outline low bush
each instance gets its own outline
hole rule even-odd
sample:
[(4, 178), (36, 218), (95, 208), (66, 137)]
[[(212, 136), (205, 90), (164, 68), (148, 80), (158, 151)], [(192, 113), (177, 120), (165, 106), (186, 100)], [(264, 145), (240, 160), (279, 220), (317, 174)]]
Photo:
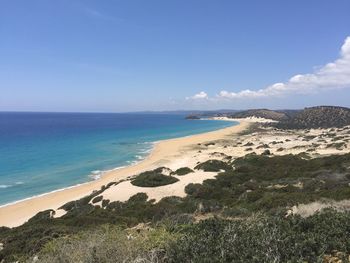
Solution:
[(229, 164), (223, 161), (217, 160), (210, 160), (206, 161), (197, 165), (194, 169), (198, 170), (202, 170), (208, 172), (219, 172), (223, 170), (225, 171), (229, 171), (232, 170), (232, 166)]
[(133, 179), (131, 180), (131, 184), (141, 187), (156, 187), (175, 183), (175, 182), (179, 181), (178, 179), (172, 176), (161, 174), (162, 170), (158, 169), (155, 170), (149, 171), (147, 171), (142, 173), (137, 176)]
[(176, 241), (178, 235), (169, 232), (163, 228), (158, 228), (148, 232), (147, 229), (140, 229), (140, 231), (132, 230), (124, 230), (117, 226), (105, 225), (93, 230), (84, 231), (68, 238), (63, 237), (47, 243), (38, 256), (39, 262), (46, 263), (77, 262), (102, 262), (106, 263), (143, 262), (165, 262), (166, 257), (165, 252), (169, 243)]
[(102, 201), (103, 197), (104, 196), (98, 196), (94, 198), (93, 198), (91, 202), (94, 204), (98, 202)]
[(186, 186), (185, 187), (185, 193), (189, 195), (195, 195), (198, 190), (202, 188), (202, 185), (200, 184), (195, 184), (191, 183)]
[[(284, 220), (285, 213), (291, 206), (326, 199), (339, 200), (350, 199), (350, 154), (337, 155), (320, 158), (306, 159), (295, 155), (273, 156), (272, 157), (251, 154), (227, 163), (221, 161), (205, 163), (202, 167), (222, 171), (215, 178), (206, 180), (201, 184), (188, 184), (185, 189), (187, 196), (183, 198), (177, 197), (166, 197), (158, 202), (150, 201), (145, 193), (139, 193), (125, 202), (114, 202), (102, 201), (102, 209), (88, 203), (102, 193), (96, 192), (81, 199), (64, 205), (67, 213), (59, 218), (52, 218), (53, 210), (42, 211), (22, 226), (11, 229), (0, 227), (0, 243), (5, 244), (0, 252), (0, 262), (22, 262), (36, 254), (47, 244), (58, 238), (69, 237), (83, 231), (89, 231), (105, 224), (115, 225), (122, 229), (133, 227), (141, 223), (150, 223), (158, 225), (165, 220), (171, 230), (179, 229), (194, 242), (191, 246), (184, 238), (179, 245), (173, 246), (175, 250), (167, 250), (169, 260), (175, 262), (202, 262), (200, 256), (208, 262), (273, 262), (275, 257), (268, 259), (262, 255), (267, 252), (258, 243), (255, 248), (254, 240), (271, 246), (274, 255), (279, 255), (274, 262), (318, 262), (324, 253), (330, 253), (330, 248), (349, 253), (350, 244), (343, 240), (348, 230), (349, 215), (335, 212), (314, 216), (310, 219), (302, 219), (296, 216)], [(186, 215), (196, 215), (205, 213), (246, 220), (255, 214), (263, 213), (270, 218), (266, 221), (256, 221), (250, 225), (231, 225), (221, 220), (219, 223), (234, 229), (238, 228), (236, 237), (234, 233), (223, 231), (209, 223), (198, 236), (186, 231), (192, 229), (202, 230), (192, 223), (179, 220), (172, 224), (168, 221)], [(219, 241), (231, 243), (231, 248), (224, 246), (223, 254), (218, 255), (215, 246), (220, 245)], [(274, 241), (267, 241), (259, 233), (279, 233)], [(215, 229), (217, 241), (207, 241), (200, 239), (214, 234), (211, 229)], [(247, 253), (236, 254), (243, 246), (247, 246)], [(150, 175), (162, 173), (164, 169), (158, 169)], [(286, 247), (278, 240), (285, 237)], [(206, 241), (211, 246), (206, 253)], [(237, 235), (242, 227), (242, 237)], [(232, 244), (229, 238), (237, 238)], [(293, 258), (290, 248), (295, 249)], [(249, 248), (249, 239), (253, 242)], [(268, 228), (258, 228), (264, 226)], [(241, 244), (237, 240), (242, 240)], [(187, 254), (188, 258), (183, 257)]]
[(266, 148), (270, 148), (269, 145), (265, 144), (260, 144), (262, 145), (259, 145), (256, 149)]
[(183, 167), (181, 168), (180, 168), (173, 172), (172, 174), (181, 176), (184, 175), (194, 172), (193, 170), (187, 167)]
[(105, 200), (102, 200), (102, 207), (106, 207), (110, 202), (111, 201), (107, 199), (103, 199)]
[(347, 262), (350, 251), (350, 214), (330, 210), (315, 215), (308, 218), (303, 218), (296, 216), (292, 216), (288, 218), (259, 216), (241, 220), (230, 221), (215, 218), (203, 221), (185, 230), (182, 236), (168, 247), (167, 254), (170, 262), (254, 262), (259, 263), (264, 262), (268, 263), (273, 262), (324, 262), (325, 256), (336, 251), (343, 255), (343, 262)]
[(271, 154), (270, 150), (266, 149), (262, 154), (263, 155), (270, 155)]
[(336, 143), (332, 143), (327, 145), (326, 147), (329, 148), (336, 148), (338, 150), (342, 150), (343, 148), (347, 148), (347, 144), (344, 142), (340, 142)]

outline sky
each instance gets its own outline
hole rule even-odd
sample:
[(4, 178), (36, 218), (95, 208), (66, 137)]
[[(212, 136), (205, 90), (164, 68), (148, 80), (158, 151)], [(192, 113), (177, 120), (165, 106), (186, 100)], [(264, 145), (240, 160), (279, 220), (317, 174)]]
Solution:
[(350, 0), (285, 0), (215, 0), (78, 0), (0, 0), (0, 111), (38, 111), (117, 112), (155, 110), (192, 110), (261, 108), (280, 109), (295, 109), (317, 105), (337, 105), (350, 107)]

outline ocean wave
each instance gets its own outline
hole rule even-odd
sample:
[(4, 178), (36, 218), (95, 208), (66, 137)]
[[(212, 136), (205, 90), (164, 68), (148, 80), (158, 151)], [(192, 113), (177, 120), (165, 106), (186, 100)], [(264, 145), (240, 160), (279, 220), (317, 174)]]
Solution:
[(24, 184), (24, 182), (19, 181), (17, 182), (13, 183), (15, 184), (0, 184), (0, 189), (4, 189), (8, 188), (13, 187)]
[(97, 180), (101, 178), (101, 177), (105, 172), (106, 171), (94, 170), (96, 171), (92, 171), (90, 175), (88, 176), (94, 180)]
[[(121, 166), (114, 168), (109, 171), (113, 171), (121, 169), (126, 167), (128, 166)], [(107, 171), (106, 170), (106, 172), (107, 172)]]
[[(135, 155), (136, 160), (132, 160), (126, 161), (126, 165), (124, 166), (120, 166), (109, 170), (105, 170), (103, 171), (97, 170), (91, 171), (90, 175), (89, 176), (91, 179), (96, 180), (100, 179), (105, 173), (112, 171), (121, 169), (126, 167), (135, 165), (143, 161), (153, 149), (154, 148), (153, 146), (158, 142), (143, 142), (137, 144), (141, 144), (149, 146), (148, 147), (139, 151), (139, 154)], [(15, 204), (21, 202), (35, 198), (36, 198), (63, 191), (69, 189), (81, 186), (82, 185), (88, 184), (90, 182), (83, 182), (85, 183), (80, 183), (75, 185), (69, 186), (54, 190), (44, 193), (32, 196), (11, 202), (4, 204), (0, 204), (0, 208)], [(0, 185), (0, 189), (5, 189), (9, 187), (13, 187), (19, 185), (25, 184), (24, 182), (20, 181), (18, 181), (11, 185)]]
[(130, 165), (134, 165), (138, 163), (140, 161), (134, 160), (130, 160), (126, 162)]
[(144, 156), (140, 155), (135, 155), (136, 159), (140, 160), (144, 159)]
[(148, 148), (150, 149), (144, 149), (139, 152), (142, 154), (147, 154), (151, 152), (153, 148)]

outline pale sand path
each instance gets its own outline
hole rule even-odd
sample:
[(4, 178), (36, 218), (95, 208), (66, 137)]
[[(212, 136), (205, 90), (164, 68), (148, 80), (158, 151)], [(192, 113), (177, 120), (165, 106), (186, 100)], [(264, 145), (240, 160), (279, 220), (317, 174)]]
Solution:
[[(189, 148), (199, 143), (222, 139), (230, 135), (236, 134), (242, 131), (248, 127), (250, 122), (241, 120), (239, 125), (238, 125), (211, 132), (185, 137), (167, 140), (162, 141), (156, 144), (150, 155), (143, 161), (135, 165), (105, 173), (101, 179), (70, 188), (58, 191), (26, 200), (13, 204), (1, 207), (0, 210), (0, 226), (14, 227), (21, 225), (37, 213), (44, 210), (51, 209), (57, 210), (62, 205), (70, 201), (79, 199), (89, 194), (95, 190), (100, 189), (102, 185), (108, 184), (109, 182), (121, 180), (144, 171), (156, 168), (162, 165), (162, 163), (184, 156)], [(178, 193), (177, 189), (167, 189), (171, 191)], [(183, 185), (180, 190), (183, 191)]]

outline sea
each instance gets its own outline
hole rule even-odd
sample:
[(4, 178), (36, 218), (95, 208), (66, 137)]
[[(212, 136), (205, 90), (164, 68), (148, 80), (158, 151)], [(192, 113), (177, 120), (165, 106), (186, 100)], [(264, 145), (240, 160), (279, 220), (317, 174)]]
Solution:
[(141, 113), (60, 113), (0, 112), (0, 206), (35, 196), (95, 180), (102, 176), (104, 172), (114, 169), (119, 169), (136, 163), (144, 159), (150, 152), (155, 142), (166, 139), (186, 136), (215, 130), (238, 124), (230, 121), (208, 120), (191, 120), (185, 119), (185, 114)]

